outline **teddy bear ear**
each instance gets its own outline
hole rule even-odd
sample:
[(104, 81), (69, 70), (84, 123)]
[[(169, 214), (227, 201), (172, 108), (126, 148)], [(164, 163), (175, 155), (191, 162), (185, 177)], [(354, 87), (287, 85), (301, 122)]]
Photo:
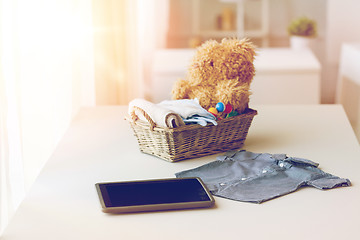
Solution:
[(220, 45), (219, 44), (216, 40), (208, 40), (205, 42), (197, 48), (197, 51), (202, 53), (203, 54), (205, 52), (209, 52)]
[(222, 44), (224, 44), (236, 51), (236, 52), (241, 54), (245, 56), (248, 61), (253, 62), (256, 55), (256, 48), (254, 44), (247, 38), (244, 38), (240, 40), (235, 38), (233, 39), (224, 39), (222, 40)]
[(247, 59), (252, 62), (253, 62), (256, 55), (256, 48), (255, 46), (249, 39), (245, 38), (241, 40), (240, 39), (238, 46), (244, 54)]

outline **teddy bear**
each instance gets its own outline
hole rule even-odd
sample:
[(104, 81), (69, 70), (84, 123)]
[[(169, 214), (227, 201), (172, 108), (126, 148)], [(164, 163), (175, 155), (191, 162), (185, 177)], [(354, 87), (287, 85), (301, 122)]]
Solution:
[(255, 70), (253, 62), (256, 54), (256, 48), (248, 39), (224, 38), (220, 43), (215, 40), (209, 40), (205, 42), (196, 50), (195, 54), (190, 63), (186, 78), (177, 80), (174, 85), (172, 91), (172, 97), (174, 100), (181, 99), (198, 99), (201, 106), (206, 109), (213, 107), (220, 102), (231, 105), (233, 110), (239, 113), (243, 113), (248, 107), (250, 92), (250, 84), (255, 74)]

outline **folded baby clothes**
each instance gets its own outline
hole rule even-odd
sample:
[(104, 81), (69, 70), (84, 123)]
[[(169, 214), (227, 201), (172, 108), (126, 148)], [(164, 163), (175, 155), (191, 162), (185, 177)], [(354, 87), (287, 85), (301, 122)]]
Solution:
[(179, 100), (166, 100), (159, 103), (158, 105), (166, 108), (175, 112), (180, 115), (185, 123), (194, 123), (199, 124), (203, 126), (207, 126), (207, 123), (212, 123), (213, 125), (217, 125), (216, 118), (215, 116), (203, 108), (199, 103), (198, 99), (181, 99)]
[(350, 180), (338, 177), (325, 172), (318, 168), (318, 164), (309, 160), (295, 157), (289, 157), (284, 154), (253, 153), (244, 150), (234, 152), (230, 152), (223, 156), (218, 157), (216, 161), (204, 165), (197, 168), (181, 172), (175, 174), (177, 178), (184, 177), (197, 177), (201, 178), (210, 191), (217, 196), (239, 201), (259, 203), (293, 192), (303, 186), (310, 186), (319, 189), (330, 189), (332, 188), (351, 185)]
[(129, 104), (128, 112), (130, 116), (134, 112), (136, 116), (140, 119), (144, 121), (149, 121), (148, 117), (158, 126), (162, 127), (166, 127), (173, 128), (185, 125), (185, 124), (180, 115), (168, 108), (167, 107), (152, 103), (143, 99), (133, 99)]
[(204, 117), (194, 115), (188, 118), (182, 120), (186, 123), (184, 124), (198, 124), (202, 126), (206, 126), (209, 122), (213, 124), (213, 125), (217, 125), (217, 122), (215, 120)]

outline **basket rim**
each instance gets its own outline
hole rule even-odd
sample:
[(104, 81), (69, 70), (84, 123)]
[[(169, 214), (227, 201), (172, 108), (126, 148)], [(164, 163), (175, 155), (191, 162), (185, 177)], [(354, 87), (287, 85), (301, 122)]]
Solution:
[[(195, 130), (206, 127), (217, 127), (217, 126), (210, 123), (208, 125), (204, 126), (202, 126), (198, 124), (191, 124), (182, 126), (175, 128), (171, 128), (165, 127), (155, 126), (153, 130), (156, 131), (176, 132), (186, 130)], [(254, 116), (258, 114), (257, 110), (251, 108), (247, 108), (242, 114), (228, 118), (221, 119), (217, 121), (218, 125), (222, 124), (236, 120), (250, 116)], [(151, 128), (151, 125), (147, 122), (139, 119), (134, 122), (131, 118), (125, 118), (132, 123), (144, 128)]]

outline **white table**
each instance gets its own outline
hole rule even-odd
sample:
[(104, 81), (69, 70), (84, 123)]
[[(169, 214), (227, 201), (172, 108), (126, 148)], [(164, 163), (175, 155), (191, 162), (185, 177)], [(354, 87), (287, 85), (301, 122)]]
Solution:
[(320, 169), (341, 177), (349, 178), (354, 186), (323, 191), (308, 187), (291, 194), (260, 204), (238, 202), (215, 197), (217, 207), (210, 209), (203, 209), (117, 215), (109, 215), (102, 212), (94, 185), (97, 182), (174, 177), (174, 173), (183, 170), (193, 168), (214, 160), (216, 156), (211, 156), (174, 163), (167, 162), (139, 152), (136, 140), (127, 122), (123, 120), (127, 107), (105, 107), (83, 108), (75, 119), (53, 155), (44, 168), (4, 233), (2, 240), (33, 239), (41, 240), (74, 239), (167, 239), (331, 239), (360, 239), (360, 149), (350, 125), (340, 105), (302, 105), (262, 106), (253, 106), (259, 113), (254, 119), (244, 148), (254, 152), (287, 153), (291, 156), (307, 158), (320, 163)]
[[(320, 103), (320, 85), (321, 65), (311, 50), (296, 50), (288, 48), (260, 48), (254, 62), (256, 73), (251, 86), (252, 93), (251, 102), (254, 104), (316, 104)], [(159, 50), (155, 53), (152, 71), (152, 101), (157, 102), (171, 98), (171, 90), (176, 80), (180, 78), (185, 79), (190, 61), (195, 53), (195, 49), (164, 49)]]

